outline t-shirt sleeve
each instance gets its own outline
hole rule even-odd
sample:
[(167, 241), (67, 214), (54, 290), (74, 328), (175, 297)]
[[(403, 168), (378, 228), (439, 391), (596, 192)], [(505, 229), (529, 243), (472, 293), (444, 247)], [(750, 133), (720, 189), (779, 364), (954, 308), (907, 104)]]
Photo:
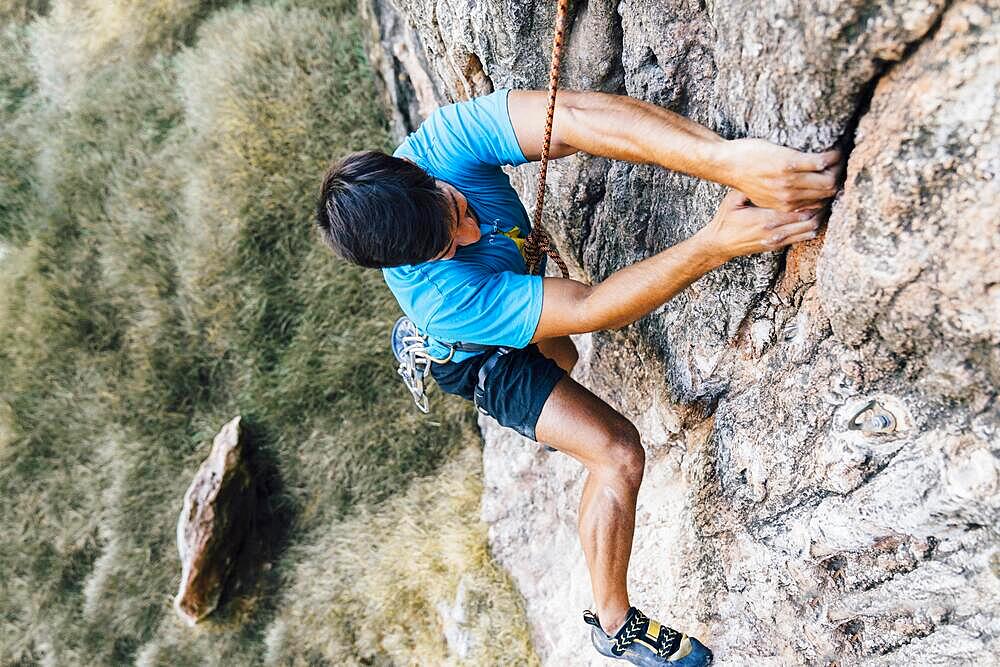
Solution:
[(429, 327), (435, 337), (442, 341), (472, 343), (484, 345), (499, 345), (521, 348), (527, 346), (533, 337), (540, 318), (543, 298), (543, 280), (541, 276), (521, 274), (508, 271), (483, 276), (476, 283), (464, 285), (460, 295), (454, 294), (449, 298), (459, 297), (454, 307), (438, 313), (433, 317)]
[(439, 108), (428, 117), (416, 132), (410, 135), (395, 153), (399, 157), (409, 157), (445, 179), (449, 173), (491, 171), (502, 165), (520, 165), (528, 162), (521, 150), (512, 126), (507, 106), (509, 89), (502, 89), (488, 95)]

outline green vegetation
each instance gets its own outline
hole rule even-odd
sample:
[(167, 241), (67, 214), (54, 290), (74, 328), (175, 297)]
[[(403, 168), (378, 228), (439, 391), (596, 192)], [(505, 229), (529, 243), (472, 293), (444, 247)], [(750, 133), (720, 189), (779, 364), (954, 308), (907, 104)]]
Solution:
[[(0, 4), (0, 495), (5, 538), (0, 544), (0, 665), (525, 664), (535, 663), (517, 596), (489, 556), (478, 514), (481, 466), (473, 414), (466, 403), (437, 395), (430, 421), (416, 414), (391, 368), (385, 337), (397, 310), (378, 273), (346, 266), (316, 242), (310, 223), (319, 178), (330, 159), (352, 150), (391, 145), (361, 46), (352, 4), (285, 2), (231, 6), (180, 0), (92, 2)], [(257, 577), (196, 630), (183, 627), (170, 606), (180, 576), (173, 535), (182, 494), (216, 430), (237, 413), (245, 416), (260, 456), (273, 467), (271, 506), (283, 527)], [(468, 654), (447, 659), (440, 612), (461, 593), (466, 601)]]

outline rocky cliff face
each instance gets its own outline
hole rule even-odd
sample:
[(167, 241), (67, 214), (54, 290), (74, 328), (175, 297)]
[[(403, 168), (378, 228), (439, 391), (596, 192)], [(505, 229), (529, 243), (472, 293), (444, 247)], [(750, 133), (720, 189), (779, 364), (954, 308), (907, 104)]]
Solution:
[[(803, 150), (822, 150), (842, 141), (850, 151), (846, 181), (824, 235), (789, 251), (736, 260), (702, 279), (657, 312), (623, 331), (584, 338), (580, 380), (637, 422), (648, 453), (633, 555), (632, 600), (646, 611), (707, 641), (721, 664), (996, 664), (1000, 650), (1000, 214), (1000, 114), (1000, 8), (994, 0), (966, 1), (701, 3), (682, 0), (575, 2), (563, 73), (564, 87), (623, 93), (661, 105), (704, 123), (727, 137), (760, 136)], [(548, 665), (598, 664), (578, 612), (591, 603), (589, 582), (575, 531), (583, 468), (484, 421), (486, 488), (483, 506), (495, 555), (515, 577), (526, 600), (538, 651)], [(555, 4), (523, 0), (444, 3), (422, 0), (370, 0), (376, 60), (403, 132), (436, 104), (507, 87), (545, 86)], [(594, 281), (688, 236), (711, 218), (723, 188), (659, 169), (579, 155), (552, 163), (547, 196), (548, 224), (577, 278)], [(526, 203), (533, 201), (536, 167), (524, 166), (511, 174)]]

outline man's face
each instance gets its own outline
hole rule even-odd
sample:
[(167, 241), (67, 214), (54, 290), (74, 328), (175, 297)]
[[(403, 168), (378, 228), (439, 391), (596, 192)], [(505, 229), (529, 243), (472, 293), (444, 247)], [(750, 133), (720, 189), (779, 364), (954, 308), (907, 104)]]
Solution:
[(481, 234), (478, 223), (465, 197), (456, 189), (448, 183), (438, 180), (437, 185), (444, 193), (450, 204), (449, 220), (451, 228), (451, 241), (448, 247), (431, 261), (451, 259), (459, 246), (470, 245), (480, 240)]

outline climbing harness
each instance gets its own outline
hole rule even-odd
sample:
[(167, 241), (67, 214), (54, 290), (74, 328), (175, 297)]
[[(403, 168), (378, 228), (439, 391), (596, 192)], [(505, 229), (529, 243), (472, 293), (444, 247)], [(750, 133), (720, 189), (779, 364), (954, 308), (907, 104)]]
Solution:
[[(494, 355), (496, 350), (501, 349), (506, 352), (511, 349), (460, 342), (446, 344), (450, 351), (444, 358), (437, 358), (428, 353), (427, 338), (407, 316), (401, 316), (394, 324), (391, 335), (391, 346), (394, 357), (398, 364), (397, 371), (411, 395), (417, 408), (425, 414), (429, 412), (429, 407), (425, 382), (433, 363), (444, 364), (450, 362), (456, 351), (483, 353), (491, 353), (484, 367), (493, 359), (490, 369), (495, 365)], [(481, 368), (476, 394), (480, 396), (485, 378)], [(476, 405), (481, 405), (477, 400)]]
[[(398, 364), (397, 372), (410, 392), (416, 406), (422, 413), (429, 414), (429, 406), (425, 382), (433, 363), (445, 364), (449, 362), (457, 351), (480, 352), (487, 355), (477, 374), (477, 384), (473, 394), (473, 402), (481, 414), (490, 415), (485, 409), (485, 385), (487, 378), (501, 358), (515, 349), (504, 346), (487, 346), (465, 343), (448, 344), (449, 352), (445, 358), (435, 358), (427, 352), (427, 336), (420, 333), (415, 324), (406, 315), (398, 318), (392, 330), (391, 343), (393, 354)], [(555, 448), (542, 444), (547, 451), (554, 452)]]
[(553, 244), (549, 235), (542, 225), (542, 219), (547, 171), (550, 150), (552, 129), (565, 29), (569, 0), (558, 0), (551, 65), (550, 69), (547, 111), (532, 227), (524, 246), (525, 260), (529, 274), (536, 274), (540, 271), (542, 252), (546, 254), (557, 264), (563, 277), (568, 278), (569, 272), (566, 264)]
[(481, 413), (486, 415), (490, 414), (483, 407), (485, 400), (485, 383), (487, 378), (494, 367), (503, 356), (511, 352), (512, 348), (503, 346), (497, 348), (491, 353), (480, 367), (477, 376), (477, 385), (473, 397), (474, 404)]

